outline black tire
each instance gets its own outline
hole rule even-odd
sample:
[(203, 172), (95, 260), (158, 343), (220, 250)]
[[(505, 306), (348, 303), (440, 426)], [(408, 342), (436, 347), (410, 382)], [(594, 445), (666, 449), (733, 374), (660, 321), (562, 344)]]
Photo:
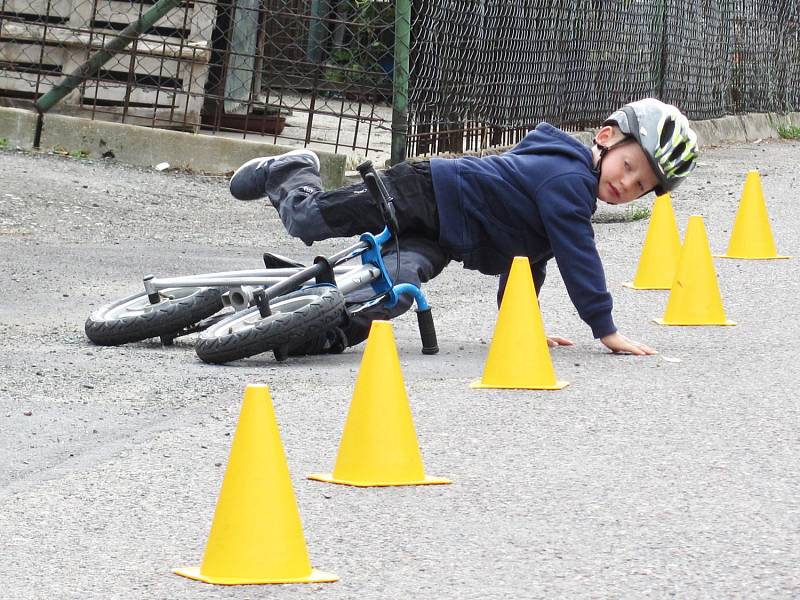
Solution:
[(343, 322), (346, 317), (344, 297), (338, 289), (330, 286), (321, 286), (299, 290), (272, 300), (270, 307), (272, 315), (262, 318), (257, 307), (251, 307), (213, 325), (202, 333), (194, 347), (200, 359), (207, 363), (220, 364), (256, 355), (270, 350), (291, 348)]
[(145, 292), (131, 295), (103, 306), (92, 312), (85, 324), (86, 335), (95, 344), (109, 346), (123, 344), (176, 333), (214, 314), (223, 308), (220, 290), (216, 288), (195, 287), (191, 288), (171, 288), (161, 291), (162, 301), (152, 306)]

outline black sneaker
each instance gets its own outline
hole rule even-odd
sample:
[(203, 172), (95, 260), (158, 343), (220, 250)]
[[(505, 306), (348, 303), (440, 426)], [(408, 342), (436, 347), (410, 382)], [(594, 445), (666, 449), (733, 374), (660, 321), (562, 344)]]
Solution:
[(319, 173), (320, 163), (318, 156), (312, 151), (308, 149), (298, 149), (279, 155), (254, 158), (241, 165), (234, 173), (230, 181), (230, 193), (239, 200), (254, 200), (266, 196), (265, 188), (269, 170), (268, 165), (279, 162), (296, 161), (299, 165), (314, 166)]
[(294, 347), (289, 349), (288, 356), (299, 356), (329, 354), (341, 354), (348, 346), (348, 342), (347, 337), (343, 330), (338, 327), (333, 327), (317, 337), (307, 340)]

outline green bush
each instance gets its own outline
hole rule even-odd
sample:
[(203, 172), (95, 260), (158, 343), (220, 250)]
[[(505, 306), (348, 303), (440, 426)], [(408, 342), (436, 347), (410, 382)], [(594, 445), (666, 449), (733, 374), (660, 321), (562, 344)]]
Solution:
[(791, 139), (793, 140), (800, 139), (800, 127), (796, 126), (788, 125), (780, 125), (777, 129), (779, 136), (784, 139)]
[(341, 85), (343, 90), (378, 95), (391, 92), (391, 69), (393, 57), (394, 15), (393, 3), (380, 0), (354, 0), (352, 7), (355, 13), (347, 17), (351, 22), (343, 41), (344, 45), (334, 49), (328, 59), (323, 78), (330, 83)]
[(625, 219), (627, 221), (636, 221), (644, 219), (649, 218), (651, 214), (651, 209), (646, 206), (637, 206), (629, 208), (626, 212)]

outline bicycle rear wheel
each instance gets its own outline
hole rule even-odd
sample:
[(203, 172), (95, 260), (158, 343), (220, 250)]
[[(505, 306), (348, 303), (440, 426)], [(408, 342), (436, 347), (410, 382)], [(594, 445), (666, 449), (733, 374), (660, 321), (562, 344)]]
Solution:
[(346, 317), (344, 297), (336, 287), (322, 286), (302, 289), (275, 299), (270, 304), (271, 315), (262, 318), (257, 307), (238, 312), (210, 327), (201, 334), (195, 347), (198, 357), (206, 363), (221, 364), (273, 350), (291, 348), (341, 323)]
[(160, 291), (161, 301), (157, 304), (151, 304), (145, 292), (134, 294), (102, 306), (91, 313), (85, 324), (86, 335), (94, 343), (100, 345), (118, 345), (176, 333), (214, 314), (223, 308), (220, 290), (216, 288), (198, 287), (171, 288)]

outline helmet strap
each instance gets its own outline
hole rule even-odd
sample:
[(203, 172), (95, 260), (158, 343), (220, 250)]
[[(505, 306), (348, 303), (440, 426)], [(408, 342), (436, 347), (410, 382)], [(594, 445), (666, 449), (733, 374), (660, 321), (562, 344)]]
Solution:
[(626, 143), (635, 139), (626, 133), (623, 138), (610, 146), (599, 143), (596, 138), (593, 140), (593, 144), (599, 149), (600, 156), (593, 170), (594, 173), (599, 177), (601, 173), (601, 168), (603, 160), (611, 149)]
[(609, 146), (602, 144), (595, 138), (593, 141), (594, 145), (599, 149), (600, 155), (598, 160), (595, 166), (594, 165), (593, 171), (599, 179), (601, 172), (601, 168), (603, 160), (611, 148), (612, 148), (618, 144), (613, 144)]

